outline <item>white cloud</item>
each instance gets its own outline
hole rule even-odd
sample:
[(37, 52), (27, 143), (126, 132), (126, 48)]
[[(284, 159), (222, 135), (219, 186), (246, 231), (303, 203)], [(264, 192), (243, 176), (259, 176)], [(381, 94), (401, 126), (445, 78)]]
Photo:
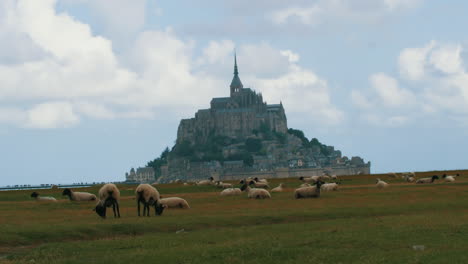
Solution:
[(400, 53), (399, 58), (399, 63), (400, 73), (405, 77), (411, 80), (419, 80), (423, 78), (426, 72), (425, 68), (426, 66), (426, 59), (430, 50), (434, 47), (435, 43), (436, 42), (432, 42), (427, 45), (421, 48), (409, 48), (405, 49)]
[(415, 102), (415, 98), (413, 94), (408, 90), (400, 88), (397, 80), (383, 73), (378, 73), (371, 76), (370, 79), (371, 84), (383, 104), (389, 107), (396, 107), (407, 106), (411, 105)]
[(271, 16), (272, 21), (277, 24), (284, 24), (288, 22), (288, 20), (296, 18), (299, 22), (308, 25), (314, 25), (318, 24), (320, 20), (320, 17), (324, 11), (318, 6), (315, 5), (311, 7), (304, 7), (300, 8), (296, 7), (291, 7), (278, 10), (272, 13)]
[(67, 102), (51, 102), (47, 103), (43, 103), (35, 106), (31, 109), (27, 111), (27, 116), (25, 126), (33, 128), (45, 129), (56, 128), (68, 127), (73, 126), (79, 123), (79, 117), (74, 113), (73, 108), (71, 104)]
[(429, 59), (429, 61), (433, 66), (436, 69), (440, 71), (445, 74), (454, 74), (463, 72), (463, 67), (461, 55), (462, 49), (461, 45), (447, 45), (436, 48), (432, 53)]

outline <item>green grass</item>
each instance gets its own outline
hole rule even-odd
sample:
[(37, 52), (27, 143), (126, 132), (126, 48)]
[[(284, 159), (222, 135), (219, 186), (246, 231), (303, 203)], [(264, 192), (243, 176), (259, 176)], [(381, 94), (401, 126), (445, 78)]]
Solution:
[[(373, 186), (375, 176), (353, 176), (344, 181), (339, 191), (323, 193), (319, 199), (294, 200), (292, 194), (293, 188), (300, 184), (297, 179), (274, 179), (272, 186), (284, 181), (289, 188), (285, 193), (273, 194), (272, 200), (248, 200), (245, 195), (237, 197), (218, 197), (219, 189), (212, 187), (185, 186), (172, 184), (157, 186), (164, 197), (179, 196), (189, 200), (192, 210), (166, 210), (161, 217), (137, 217), (133, 190), (137, 186), (119, 185), (122, 194), (120, 219), (109, 218), (102, 221), (92, 210), (94, 203), (71, 203), (60, 195), (60, 190), (44, 190), (43, 195), (52, 195), (63, 200), (56, 203), (37, 203), (29, 197), (30, 191), (0, 192), (0, 263), (154, 263), (358, 263), (468, 263), (466, 235), (468, 231), (468, 181), (463, 176), (458, 178), (456, 183), (448, 184), (418, 185), (404, 183), (400, 180), (381, 178), (391, 183), (389, 188), (380, 191)], [(425, 251), (415, 251), (412, 245), (425, 245)], [(99, 185), (85, 189), (96, 194)]]

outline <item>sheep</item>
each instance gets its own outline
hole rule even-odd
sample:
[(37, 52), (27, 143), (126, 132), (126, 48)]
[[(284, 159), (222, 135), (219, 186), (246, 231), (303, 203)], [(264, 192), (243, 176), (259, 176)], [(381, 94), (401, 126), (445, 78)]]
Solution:
[(236, 196), (241, 194), (242, 192), (240, 188), (228, 188), (221, 191), (220, 196)]
[(156, 215), (161, 215), (164, 209), (163, 205), (159, 203), (160, 197), (160, 195), (156, 188), (148, 184), (141, 184), (135, 189), (137, 204), (138, 216), (140, 216), (140, 203), (143, 203), (144, 206), (143, 211), (143, 216), (149, 216), (150, 206), (154, 206), (155, 214)]
[(415, 173), (409, 173), (405, 175), (404, 176), (405, 181), (410, 182), (414, 182), (415, 179), (414, 174)]
[(254, 187), (259, 188), (264, 188), (268, 189), (270, 188), (268, 184), (267, 183), (252, 181), (251, 182), (250, 180), (249, 185), (254, 185)]
[(271, 198), (271, 196), (269, 192), (267, 190), (258, 188), (252, 188), (248, 185), (245, 182), (244, 184), (241, 188), (241, 191), (246, 191), (248, 194), (248, 198), (263, 199), (267, 198)]
[(378, 178), (376, 180), (376, 187), (379, 188), (384, 188), (388, 187), (388, 183), (387, 183), (383, 181)]
[(100, 216), (103, 218), (106, 218), (106, 208), (112, 206), (113, 208), (114, 218), (119, 217), (120, 219), (120, 214), (118, 200), (119, 202), (120, 196), (120, 192), (116, 186), (115, 184), (110, 183), (102, 186), (98, 192), (99, 200), (96, 206), (93, 210)]
[(48, 196), (42, 196), (44, 197), (39, 196), (39, 193), (35, 192), (34, 191), (31, 195), (31, 197), (35, 198), (36, 201), (44, 201), (53, 202), (57, 202), (56, 198)]
[(440, 178), (436, 175), (431, 176), (433, 177), (421, 178), (416, 181), (416, 184), (420, 184), (433, 183), (434, 181), (435, 180)]
[(338, 183), (326, 183), (321, 186), (321, 191), (337, 191), (338, 189)]
[(387, 173), (387, 177), (388, 176), (392, 178), (397, 178), (397, 174), (393, 172), (389, 172), (391, 173)]
[(336, 180), (334, 181), (338, 180), (338, 179), (337, 175), (334, 175), (330, 176), (332, 180)]
[(214, 178), (213, 177), (209, 177), (208, 180), (202, 180), (196, 183), (197, 187), (198, 186), (213, 185), (214, 184), (213, 180), (214, 182)]
[(255, 176), (254, 181), (268, 184), (268, 181), (265, 179), (259, 179), (257, 176), (256, 178)]
[(295, 199), (308, 198), (316, 198), (320, 197), (321, 191), (321, 187), (323, 183), (323, 182), (319, 180), (312, 186), (307, 187), (303, 187), (299, 188), (294, 191), (294, 195)]
[(298, 179), (304, 182), (310, 183), (310, 182), (314, 183), (319, 180), (319, 177), (321, 176), (315, 176), (307, 177), (307, 178), (302, 176)]
[(97, 200), (96, 196), (93, 194), (86, 192), (75, 192), (68, 188), (67, 188), (63, 190), (62, 195), (63, 196), (67, 195), (68, 196), (70, 201), (93, 201)]
[(185, 199), (177, 197), (170, 197), (166, 198), (163, 198), (158, 201), (166, 208), (175, 208), (190, 209), (190, 207), (188, 203)]
[(323, 182), (326, 182), (331, 180), (331, 177), (327, 175), (321, 175), (323, 176), (319, 176), (319, 180)]
[(216, 186), (220, 188), (226, 189), (227, 188), (233, 188), (233, 185), (229, 183), (225, 183), (218, 181), (217, 183), (216, 181)]
[(304, 187), (308, 187), (312, 186), (312, 185), (308, 183), (304, 183), (299, 186), (300, 188)]
[[(456, 176), (449, 175), (443, 174), (442, 178), (443, 177), (446, 183), (447, 182), (454, 182), (455, 180), (455, 178)], [(458, 177), (458, 174), (457, 175)]]
[(285, 187), (283, 183), (280, 183), (279, 186), (272, 189), (271, 192), (281, 192), (285, 189), (282, 189)]
[(239, 182), (239, 184), (244, 184), (254, 180), (255, 179), (253, 179), (250, 177), (246, 178), (248, 179), (241, 179)]

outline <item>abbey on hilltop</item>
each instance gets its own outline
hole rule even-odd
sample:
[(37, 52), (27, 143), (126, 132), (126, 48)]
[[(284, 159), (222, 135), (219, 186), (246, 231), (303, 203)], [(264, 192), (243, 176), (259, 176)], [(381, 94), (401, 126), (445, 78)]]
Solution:
[[(169, 182), (177, 179), (191, 181), (213, 177), (220, 180), (230, 180), (256, 176), (269, 178), (280, 177), (295, 177), (317, 175), (321, 175), (325, 172), (338, 175), (370, 174), (370, 162), (365, 163), (361, 157), (343, 157), (340, 151), (321, 143), (315, 138), (307, 139), (302, 131), (287, 127), (287, 120), (283, 104), (268, 104), (263, 101), (262, 95), (249, 88), (244, 88), (239, 76), (236, 56), (234, 56), (234, 76), (230, 85), (230, 97), (212, 98), (209, 109), (202, 109), (197, 111), (194, 118), (181, 120), (178, 130), (176, 143), (171, 150), (167, 149), (157, 158), (147, 163), (147, 167), (154, 168), (154, 180), (161, 182)], [(135, 181), (135, 177), (127, 177), (127, 181)]]

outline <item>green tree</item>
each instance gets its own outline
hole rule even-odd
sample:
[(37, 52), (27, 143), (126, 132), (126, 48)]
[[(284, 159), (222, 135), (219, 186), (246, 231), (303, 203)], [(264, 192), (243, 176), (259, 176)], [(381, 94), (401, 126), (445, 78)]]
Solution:
[(259, 139), (252, 138), (248, 138), (245, 142), (246, 149), (249, 153), (250, 152), (256, 153), (260, 151), (262, 147), (262, 141)]

